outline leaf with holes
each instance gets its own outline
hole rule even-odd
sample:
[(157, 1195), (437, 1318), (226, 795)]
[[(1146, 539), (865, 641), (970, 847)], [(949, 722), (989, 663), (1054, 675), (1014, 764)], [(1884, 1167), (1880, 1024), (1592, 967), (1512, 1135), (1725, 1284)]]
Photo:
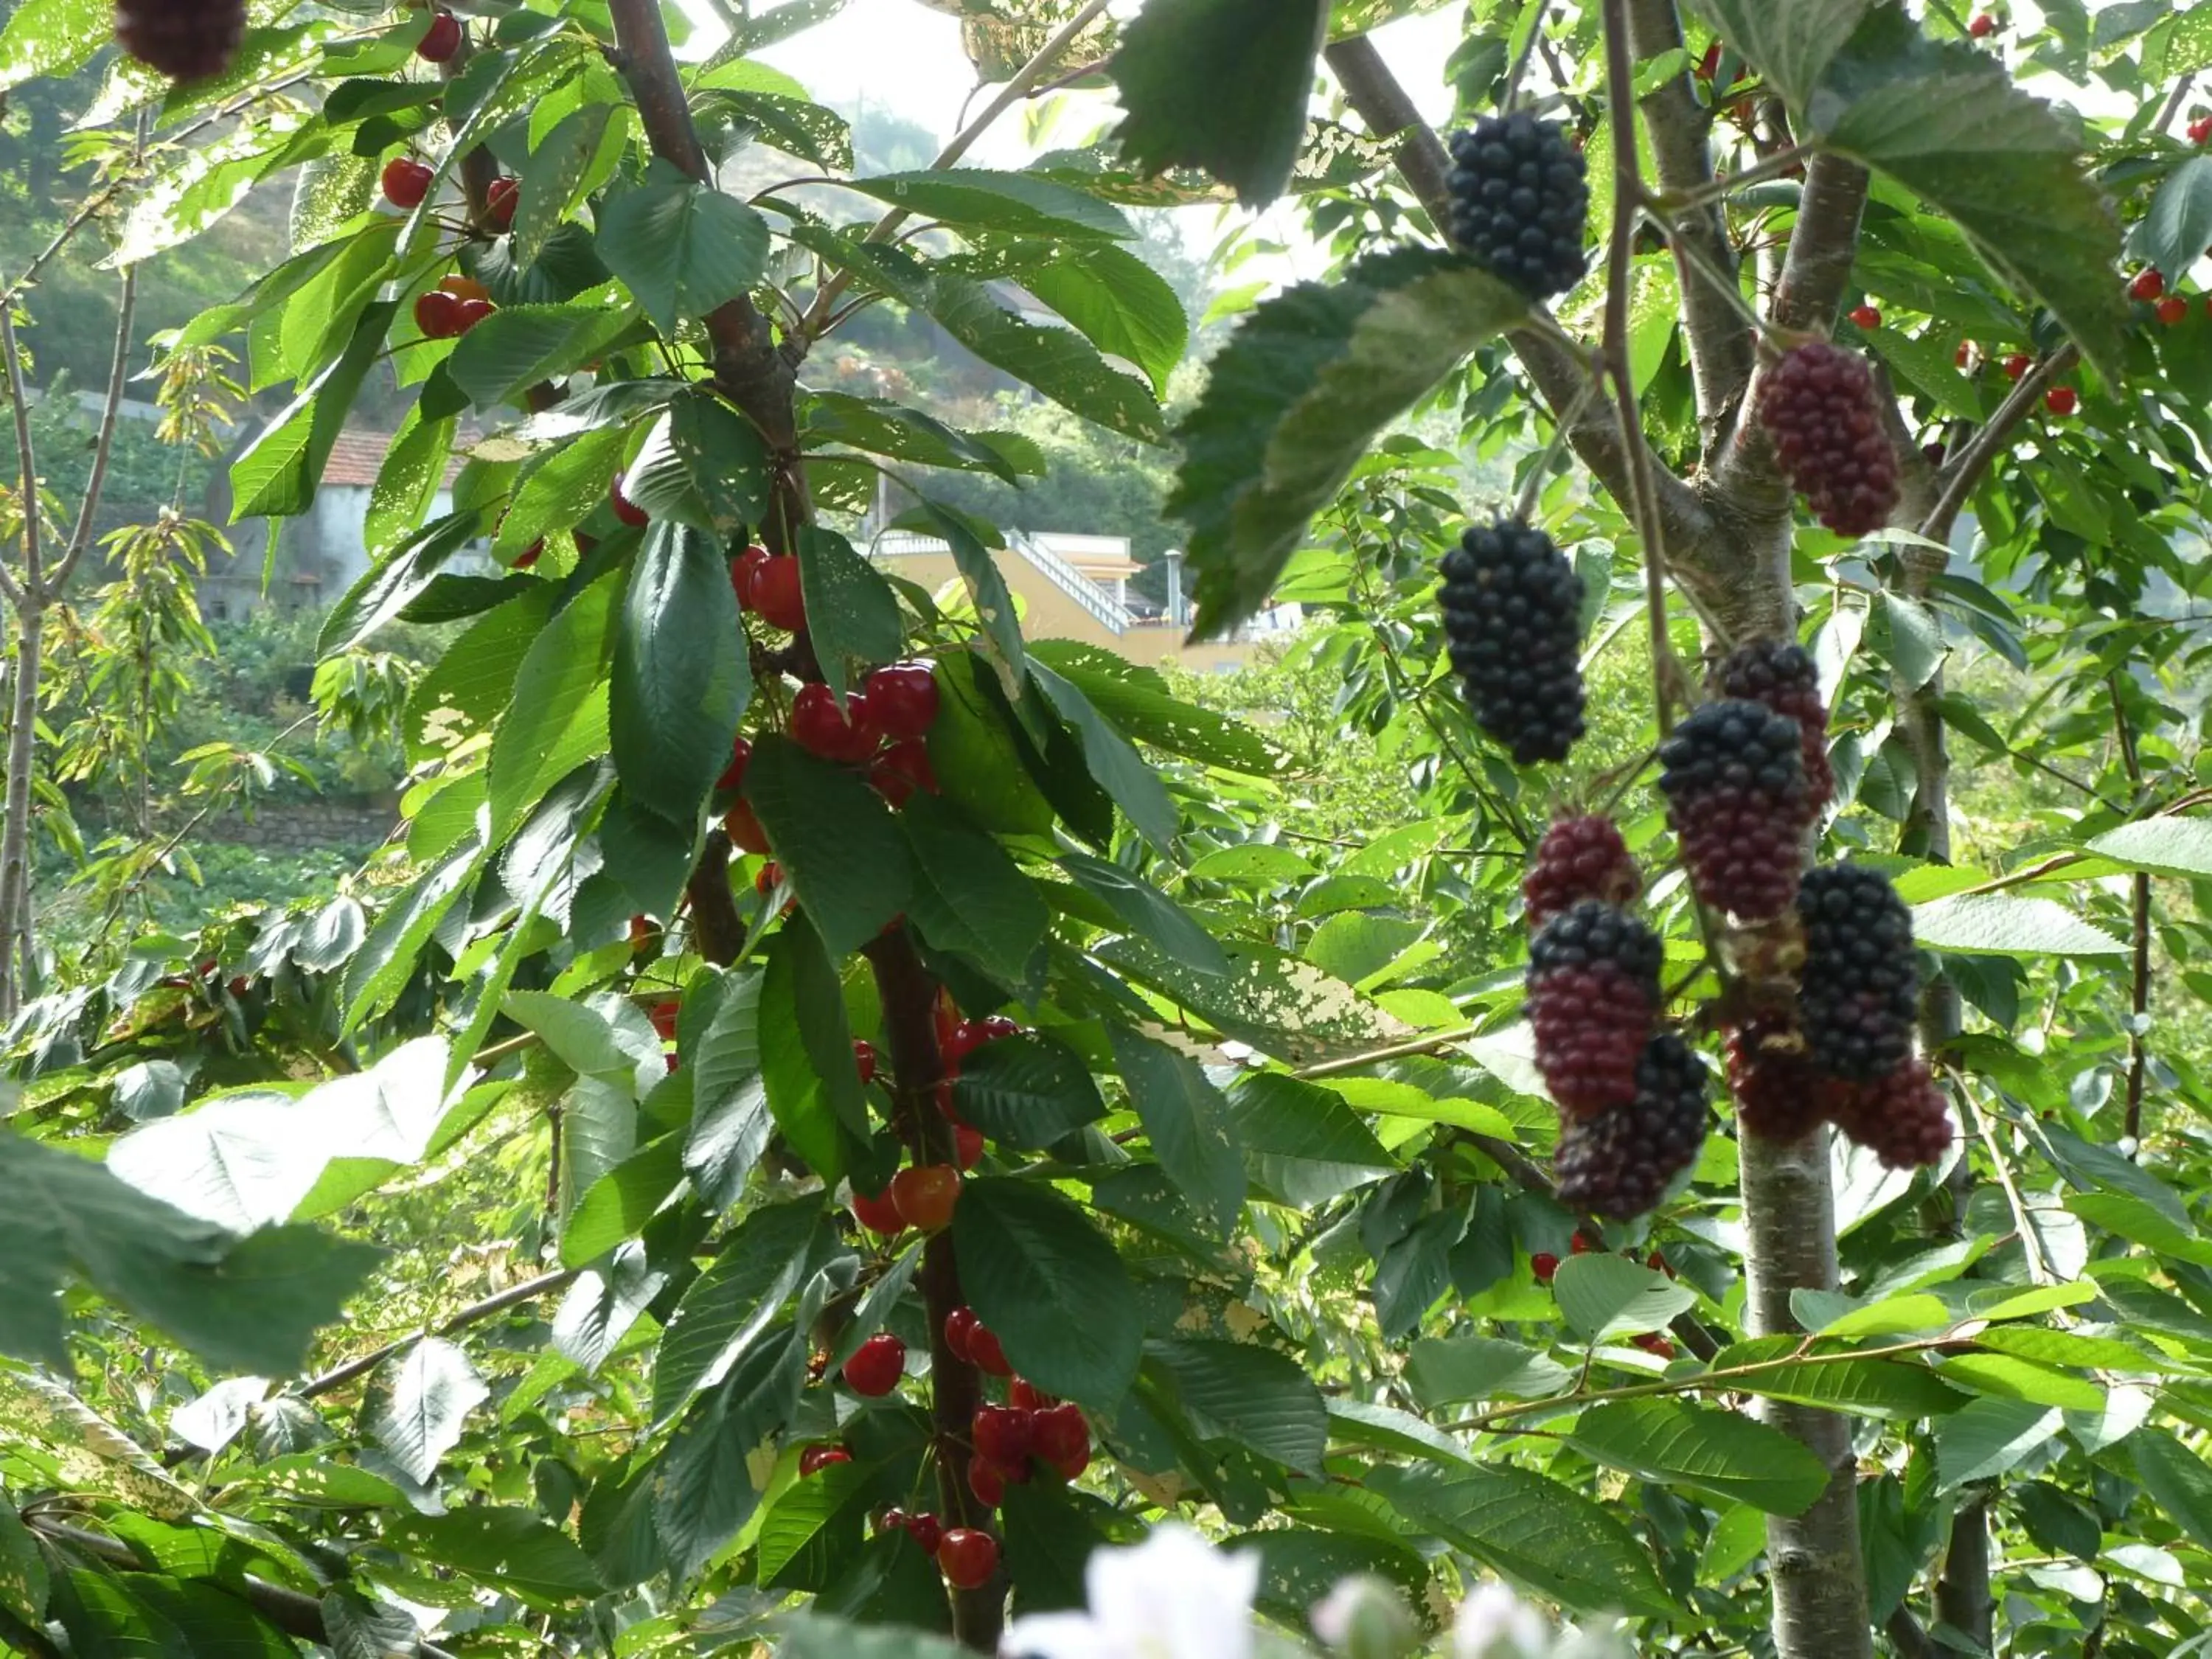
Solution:
[(399, 1468), (418, 1484), (428, 1484), (443, 1455), (459, 1442), (469, 1413), (489, 1398), (489, 1390), (458, 1346), (433, 1335), (424, 1338), (380, 1368), (364, 1407), (366, 1430)]

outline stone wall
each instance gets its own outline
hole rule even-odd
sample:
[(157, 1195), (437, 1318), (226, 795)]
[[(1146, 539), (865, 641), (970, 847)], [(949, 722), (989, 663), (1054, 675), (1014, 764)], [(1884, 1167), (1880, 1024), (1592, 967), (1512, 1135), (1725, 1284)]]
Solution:
[(382, 842), (399, 822), (396, 808), (389, 804), (361, 800), (328, 800), (295, 804), (263, 805), (249, 821), (233, 812), (212, 820), (195, 834), (197, 838), (285, 853), (296, 853), (329, 848), (365, 848)]

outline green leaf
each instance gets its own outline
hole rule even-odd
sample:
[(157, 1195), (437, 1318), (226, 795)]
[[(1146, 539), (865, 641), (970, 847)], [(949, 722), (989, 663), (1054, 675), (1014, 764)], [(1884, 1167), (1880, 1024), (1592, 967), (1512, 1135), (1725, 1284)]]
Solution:
[(588, 1186), (569, 1211), (563, 1225), (560, 1243), (563, 1265), (577, 1268), (597, 1259), (622, 1241), (639, 1233), (684, 1177), (684, 1149), (678, 1136), (670, 1134), (652, 1142), (632, 1153)]
[(948, 542), (981, 625), (987, 650), (995, 659), (1001, 681), (1010, 698), (1020, 693), (1024, 656), (1015, 601), (990, 552), (962, 515), (926, 501), (921, 510), (925, 524)]
[(526, 654), (516, 678), (514, 696), (492, 743), (488, 769), (488, 789), (494, 837), (502, 842), (554, 785), (583, 763), (605, 751), (609, 732), (607, 665), (611, 652), (620, 573), (611, 571), (584, 589), (549, 622)]
[(394, 619), (428, 589), (445, 563), (465, 550), (480, 531), (477, 514), (464, 510), (432, 521), (408, 538), (386, 558), (368, 568), (325, 617), (318, 636), (318, 653), (327, 656), (351, 649)]
[(1098, 958), (1158, 990), (1224, 1033), (1297, 1066), (1363, 1053), (1410, 1034), (1410, 1028), (1365, 1000), (1352, 988), (1315, 968), (1263, 946), (1234, 939), (1223, 945), (1231, 964), (1228, 975), (1201, 975), (1184, 968), (1137, 939), (1123, 937), (1094, 947)]
[(653, 161), (641, 185), (611, 198), (599, 212), (598, 252), (663, 333), (673, 335), (683, 319), (699, 318), (746, 293), (763, 274), (770, 246), (767, 223), (755, 210), (685, 175), (665, 161)]
[(2154, 1502), (2176, 1525), (2201, 1548), (2212, 1550), (2212, 1468), (2164, 1430), (2144, 1426), (2128, 1437), (2124, 1443), (2132, 1459), (2137, 1477)]
[(913, 917), (933, 944), (969, 953), (986, 971), (1010, 985), (1022, 983), (1051, 923), (1051, 913), (1036, 887), (994, 837), (974, 826), (958, 808), (927, 792), (909, 799), (902, 815), (927, 892), (916, 892)]
[(650, 1266), (644, 1246), (633, 1241), (620, 1247), (600, 1267), (581, 1273), (562, 1299), (551, 1322), (550, 1338), (555, 1350), (591, 1376), (607, 1361), (668, 1282), (668, 1274)]
[(364, 1406), (366, 1429), (397, 1466), (418, 1485), (429, 1484), (441, 1458), (460, 1441), (468, 1413), (489, 1398), (490, 1391), (459, 1346), (440, 1337), (426, 1336), (380, 1367)]
[(1283, 1201), (1303, 1208), (1316, 1205), (1397, 1171), (1398, 1164), (1339, 1093), (1278, 1073), (1257, 1073), (1240, 1080), (1230, 1097), (1235, 1124), (1255, 1181)]
[(1571, 1380), (1566, 1369), (1547, 1355), (1517, 1343), (1494, 1338), (1425, 1339), (1413, 1345), (1407, 1372), (1417, 1399), (1428, 1408), (1459, 1402), (1506, 1399), (1535, 1400), (1566, 1391)]
[(1166, 397), (1170, 379), (1188, 348), (1189, 325), (1181, 298), (1144, 260), (1121, 247), (1102, 244), (1070, 244), (1056, 239), (1042, 243), (1025, 243), (1006, 252), (1005, 266), (1026, 290), (1075, 326), (1103, 353), (1133, 362), (1148, 375), (1157, 396)]
[(1156, 444), (1165, 438), (1158, 406), (1146, 383), (1110, 367), (1085, 337), (1070, 328), (1030, 324), (1000, 305), (988, 285), (943, 266), (928, 264), (904, 250), (801, 224), (791, 230), (793, 240), (839, 265), (915, 311), (927, 314), (969, 351), (1082, 417), (1126, 437)]
[(711, 532), (718, 543), (735, 544), (750, 533), (770, 510), (771, 465), (768, 451), (757, 431), (727, 402), (705, 388), (690, 387), (678, 393), (650, 431), (625, 477), (624, 492), (655, 519), (668, 519)]
[(635, 1064), (605, 1017), (592, 1008), (544, 992), (511, 992), (503, 1000), (502, 1012), (538, 1035), (556, 1059), (578, 1074), (628, 1080)]
[(2088, 851), (2131, 868), (2191, 879), (2212, 876), (2212, 819), (2160, 817), (2126, 824), (2091, 839), (2087, 844)]
[(1772, 1366), (1730, 1383), (1742, 1392), (1879, 1419), (1908, 1421), (1945, 1415), (1959, 1409), (1969, 1398), (1948, 1386), (1924, 1366), (1872, 1359), (1846, 1359), (1802, 1364), (1778, 1363), (1796, 1352), (1802, 1339), (1790, 1336), (1754, 1340), (1727, 1347), (1711, 1362), (1717, 1370), (1759, 1363)]
[(1623, 1401), (1601, 1405), (1583, 1413), (1565, 1438), (1591, 1458), (1650, 1480), (1688, 1486), (1725, 1500), (1747, 1502), (1771, 1514), (1802, 1515), (1828, 1486), (1828, 1472), (1818, 1456), (1789, 1436), (1743, 1415), (1663, 1401)]
[(1948, 1491), (1968, 1483), (2003, 1474), (2028, 1454), (2046, 1443), (2061, 1422), (2058, 1412), (2022, 1401), (1990, 1398), (1973, 1401), (1938, 1424), (1936, 1430), (1936, 1460), (1940, 1474), (1939, 1490)]
[(1108, 66), (1126, 115), (1115, 137), (1128, 163), (1150, 174), (1184, 167), (1203, 169), (1232, 187), (1245, 207), (1263, 207), (1287, 187), (1304, 137), (1317, 55), (1327, 34), (1328, 0), (1184, 0), (1178, 5), (1150, 4), (1127, 27)]
[(847, 1123), (857, 1136), (866, 1126), (865, 1107), (849, 1045), (832, 1074), (816, 1064), (813, 1045), (818, 1039), (802, 1028), (802, 999), (811, 1005), (805, 1013), (809, 1024), (831, 1024), (842, 1030), (845, 1017), (833, 969), (824, 987), (822, 969), (826, 961), (817, 938), (808, 929), (794, 928), (779, 935), (771, 944), (769, 961), (762, 985), (760, 1025), (763, 1082), (767, 1106), (778, 1130), (814, 1170), (832, 1182), (843, 1174), (850, 1160)]
[(1029, 653), (1077, 687), (1117, 727), (1133, 740), (1218, 768), (1266, 778), (1278, 777), (1288, 765), (1288, 757), (1260, 731), (1223, 714), (1170, 696), (1157, 673), (1138, 669), (1103, 649), (1065, 640), (1047, 640), (1031, 644)]
[(46, 1557), (10, 1503), (0, 1498), (0, 1607), (36, 1627), (45, 1625), (51, 1580)]
[(1134, 1377), (1140, 1357), (1143, 1327), (1133, 1289), (1118, 1254), (1072, 1201), (1048, 1188), (1011, 1179), (971, 1179), (964, 1188), (951, 1228), (963, 1289), (982, 1322), (999, 1337), (1012, 1365), (1041, 1389), (1109, 1412), (1121, 1401)]
[(759, 1020), (762, 975), (750, 972), (733, 978), (687, 1063), (693, 1079), (694, 1111), (685, 1139), (684, 1164), (702, 1202), (724, 1212), (734, 1207), (755, 1165), (767, 1148), (774, 1122), (769, 1109), (765, 1080), (762, 1074)]
[(1146, 1357), (1172, 1378), (1177, 1400), (1200, 1436), (1208, 1440), (1227, 1438), (1296, 1471), (1320, 1479), (1328, 1433), (1327, 1412), (1320, 1390), (1297, 1360), (1267, 1348), (1232, 1341), (1181, 1340), (1149, 1344)]
[(440, 1516), (411, 1516), (387, 1524), (383, 1539), (391, 1547), (511, 1593), (529, 1605), (550, 1613), (575, 1599), (592, 1597), (603, 1588), (592, 1562), (574, 1541), (528, 1510), (477, 1504)]
[(2212, 156), (2198, 155), (2184, 160), (2164, 180), (2131, 235), (2131, 251), (2145, 263), (2166, 272), (2186, 272), (2212, 244)]
[(631, 323), (630, 314), (623, 307), (584, 301), (567, 305), (504, 305), (467, 331), (446, 362), (447, 372), (480, 410), (520, 400), (530, 388), (571, 372), (599, 356)]
[(1228, 1101), (1191, 1058), (1117, 1025), (1108, 1029), (1117, 1067), (1121, 1071), (1153, 1153), (1164, 1171), (1211, 1226), (1214, 1237), (1226, 1243), (1233, 1233), (1245, 1199), (1243, 1152)]
[(689, 1413), (654, 1468), (652, 1479), (653, 1526), (679, 1582), (695, 1575), (751, 1515), (762, 1498), (748, 1462), (763, 1440), (782, 1426), (795, 1407), (806, 1377), (805, 1345), (795, 1330), (765, 1333), (734, 1357), (726, 1382)]
[(814, 757), (786, 738), (770, 734), (759, 739), (747, 770), (744, 787), (805, 915), (833, 955), (842, 957), (869, 942), (906, 907), (913, 888), (913, 860), (906, 837), (883, 799), (850, 771)]
[(1105, 1115), (1106, 1108), (1083, 1057), (1062, 1042), (1042, 1033), (1027, 1033), (989, 1043), (966, 1056), (953, 1085), (953, 1100), (961, 1118), (992, 1139), (1017, 1148), (1044, 1148)]
[(397, 301), (383, 301), (368, 306), (362, 312), (343, 353), (325, 368), (232, 464), (231, 478), (234, 498), (231, 522), (256, 516), (296, 516), (306, 513), (313, 504), (319, 480), (366, 374), (383, 355), (386, 334), (397, 313)]
[(41, 77), (65, 78), (82, 68), (112, 38), (113, 15), (111, 0), (24, 0), (14, 9), (0, 37), (0, 94)]
[(534, 264), (553, 234), (573, 211), (587, 186), (586, 179), (615, 160), (628, 127), (621, 106), (590, 101), (568, 112), (538, 142), (518, 172), (520, 198), (514, 231), (513, 255), (519, 266)]
[(1560, 1264), (1553, 1284), (1561, 1314), (1577, 1332), (1591, 1340), (1658, 1331), (1695, 1304), (1695, 1293), (1688, 1287), (1612, 1253), (1593, 1253), (1572, 1257)]
[(387, 907), (344, 974), (345, 1012), (340, 1025), (341, 1036), (351, 1030), (366, 1017), (390, 1005), (411, 975), (422, 946), (466, 885), (479, 872), (487, 855), (483, 847), (471, 842), (428, 870)]
[(1032, 658), (1029, 663), (1030, 677), (1054, 708), (1077, 733), (1091, 776), (1158, 850), (1170, 854), (1178, 822), (1175, 805), (1160, 778), (1132, 744), (1102, 715), (1079, 688)]
[(1828, 67), (1806, 103), (1808, 126), (1826, 145), (1887, 174), (1953, 220), (1984, 261), (2012, 286), (2047, 307), (2103, 375), (2116, 383), (2126, 377), (2123, 339), (2131, 323), (2124, 287), (2112, 279), (2120, 252), (2118, 224), (2105, 196), (2084, 167), (2081, 123), (2015, 87), (1998, 57), (1956, 42), (1930, 42), (1899, 7), (1875, 7)]
[(725, 556), (704, 534), (688, 526), (659, 522), (649, 529), (629, 583), (614, 645), (608, 717), (615, 765), (628, 797), (680, 826), (695, 826), (729, 759), (752, 689), (750, 658)]
[(1445, 1478), (1425, 1472), (1386, 1467), (1371, 1471), (1364, 1483), (1420, 1530), (1435, 1533), (1510, 1578), (1577, 1612), (1644, 1612), (1665, 1615), (1671, 1603), (1643, 1545), (1606, 1510), (1564, 1486), (1528, 1470), (1494, 1464), (1475, 1473)]
[(1430, 1583), (1430, 1569), (1410, 1546), (1373, 1537), (1303, 1528), (1278, 1526), (1230, 1538), (1220, 1546), (1225, 1551), (1256, 1550), (1261, 1559), (1261, 1582), (1255, 1602), (1258, 1609), (1289, 1629), (1304, 1627), (1315, 1608), (1339, 1585), (1352, 1577), (1382, 1578), (1395, 1585), (1407, 1601), (1418, 1605)]
[(511, 507), (498, 526), (494, 544), (495, 556), (508, 564), (533, 544), (555, 531), (568, 529), (580, 521), (604, 501), (625, 446), (625, 433), (611, 427), (570, 434), (521, 479)]
[(1067, 240), (1132, 240), (1137, 232), (1120, 210), (1085, 192), (1033, 174), (963, 167), (889, 173), (842, 180), (841, 186), (914, 214), (958, 228)]
[(2080, 1412), (2101, 1412), (2107, 1395), (2098, 1384), (2051, 1366), (2007, 1354), (1969, 1353), (1944, 1358), (1937, 1365), (1937, 1372), (1948, 1381), (1961, 1383), (1982, 1394)]
[(842, 703), (853, 683), (852, 665), (873, 665), (890, 662), (902, 656), (905, 638), (896, 596), (876, 565), (858, 553), (842, 534), (817, 526), (802, 526), (796, 542), (810, 641), (825, 682)]
[(154, 1620), (182, 1638), (185, 1651), (196, 1655), (221, 1656), (221, 1659), (295, 1659), (298, 1650), (291, 1640), (244, 1600), (212, 1582), (185, 1580), (166, 1575), (129, 1573), (118, 1575), (113, 1583), (127, 1586), (130, 1597)]
[(867, 1472), (856, 1462), (833, 1465), (786, 1488), (763, 1516), (760, 1534), (757, 1579), (765, 1589), (820, 1592), (834, 1577), (837, 1565), (858, 1553), (863, 1541), (865, 1520), (872, 1488)]
[(1886, 635), (1887, 654), (1896, 676), (1907, 690), (1917, 691), (1927, 684), (1941, 667), (1948, 652), (1940, 620), (1929, 607), (1906, 596), (1885, 590), (1880, 596), (1881, 630)]
[(1768, 84), (1799, 112), (1826, 67), (1856, 29), (1873, 0), (1693, 0), (1735, 51), (1762, 72)]
[(1436, 250), (1405, 249), (1364, 259), (1330, 284), (1303, 283), (1267, 301), (1245, 318), (1230, 343), (1212, 361), (1206, 393), (1176, 428), (1186, 452), (1167, 510), (1192, 526), (1188, 556), (1199, 609), (1193, 636), (1212, 639), (1259, 612), (1313, 515), (1333, 497), (1380, 433), (1418, 403), (1473, 349), (1527, 314), (1524, 298), (1469, 262)]
[(372, 493), (363, 531), (364, 543), (372, 555), (386, 553), (412, 534), (430, 510), (444, 483), (457, 417), (425, 421), (419, 400), (409, 411), (383, 462)]
[(1924, 946), (1961, 953), (2031, 957), (2051, 956), (2087, 957), (2122, 956), (2127, 951), (2125, 943), (2087, 922), (2054, 900), (2002, 894), (1961, 894), (1914, 907), (1912, 919), (1916, 940)]
[(1079, 852), (1062, 854), (1058, 863), (1084, 889), (1106, 904), (1127, 927), (1164, 953), (1199, 974), (1227, 974), (1229, 963), (1219, 945), (1189, 914), (1160, 890), (1118, 865)]
[(781, 1637), (775, 1651), (784, 1659), (968, 1659), (972, 1650), (946, 1640), (903, 1627), (870, 1627), (808, 1613), (790, 1614), (778, 1623)]
[(728, 1235), (715, 1259), (684, 1294), (668, 1321), (657, 1349), (653, 1369), (653, 1416), (657, 1424), (669, 1421), (700, 1391), (720, 1382), (736, 1356), (766, 1328), (800, 1284), (808, 1261), (826, 1237), (818, 1198), (766, 1206), (751, 1212)]

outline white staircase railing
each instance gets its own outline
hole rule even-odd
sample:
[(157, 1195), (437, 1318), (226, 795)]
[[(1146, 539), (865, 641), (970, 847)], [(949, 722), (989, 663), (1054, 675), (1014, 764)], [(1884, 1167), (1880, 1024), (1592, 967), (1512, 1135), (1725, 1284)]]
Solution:
[[(1007, 547), (1055, 585), (1117, 637), (1138, 625), (1138, 619), (1120, 600), (1070, 562), (1025, 532), (1008, 531)], [(873, 551), (877, 557), (890, 557), (950, 552), (949, 545), (939, 538), (909, 532), (887, 532), (876, 538)]]

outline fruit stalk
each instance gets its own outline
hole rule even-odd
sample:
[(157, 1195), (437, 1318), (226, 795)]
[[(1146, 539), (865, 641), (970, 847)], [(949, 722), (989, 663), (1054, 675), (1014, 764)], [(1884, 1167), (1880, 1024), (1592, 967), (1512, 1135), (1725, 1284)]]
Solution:
[[(957, 1158), (952, 1127), (934, 1107), (935, 1091), (945, 1074), (933, 1017), (937, 988), (904, 926), (892, 927), (865, 949), (876, 978), (890, 1059), (896, 1123), (913, 1134), (917, 1160), (951, 1164)], [(946, 1316), (964, 1304), (951, 1230), (944, 1230), (927, 1240), (919, 1279), (925, 1303), (931, 1354), (931, 1416), (936, 1447), (939, 1515), (946, 1527), (988, 1528), (990, 1518), (969, 1489), (968, 1435), (982, 1396), (977, 1369), (952, 1352), (945, 1336)], [(996, 1652), (1003, 1623), (1003, 1594), (998, 1586), (975, 1590), (951, 1589), (956, 1638), (981, 1653)]]

